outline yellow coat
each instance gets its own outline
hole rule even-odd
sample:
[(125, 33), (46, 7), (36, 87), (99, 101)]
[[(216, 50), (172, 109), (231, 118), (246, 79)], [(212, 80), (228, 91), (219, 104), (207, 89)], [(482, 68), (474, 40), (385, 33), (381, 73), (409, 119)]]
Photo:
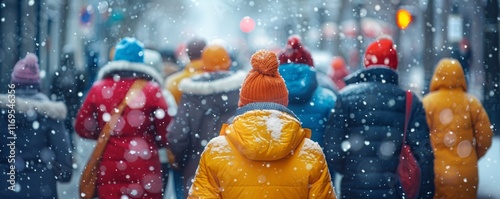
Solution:
[(203, 63), (200, 58), (200, 60), (194, 60), (189, 63), (183, 70), (175, 73), (166, 78), (166, 82), (165, 84), (167, 89), (173, 96), (178, 105), (182, 97), (182, 91), (179, 90), (178, 86), (180, 82), (184, 79), (203, 72)]
[(327, 199), (336, 198), (325, 158), (321, 148), (318, 144), (310, 140), (310, 130), (302, 128), (298, 120), (283, 112), (272, 110), (251, 110), (235, 118), (232, 124), (224, 125), (221, 130), (221, 135), (210, 141), (202, 154), (193, 184), (189, 192), (189, 198), (225, 198), (229, 199), (260, 198), (278, 198), (295, 199), (316, 198)]
[(431, 81), (430, 88), (430, 93), (423, 98), (423, 104), (426, 111), (426, 116), (435, 157), (434, 165), (435, 177), (435, 198), (463, 198), (472, 199), (477, 197), (478, 177), (478, 172), (477, 165), (478, 161), (486, 152), (491, 145), (492, 137), (492, 131), (490, 122), (487, 114), (479, 100), (471, 95), (467, 94), (467, 86), (463, 71), (458, 61), (453, 59), (442, 59), (437, 66)]

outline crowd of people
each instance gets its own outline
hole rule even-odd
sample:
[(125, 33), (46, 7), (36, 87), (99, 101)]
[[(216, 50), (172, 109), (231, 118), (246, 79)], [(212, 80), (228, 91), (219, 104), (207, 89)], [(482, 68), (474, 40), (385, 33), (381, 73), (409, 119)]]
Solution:
[[(365, 49), (363, 68), (351, 72), (341, 56), (333, 56), (327, 80), (320, 77), (311, 54), (298, 35), (291, 35), (280, 51), (258, 50), (249, 58), (251, 69), (233, 69), (233, 60), (225, 46), (207, 41), (198, 36), (186, 41), (188, 64), (182, 67), (175, 65), (178, 59), (172, 51), (157, 51), (147, 48), (136, 38), (126, 37), (117, 42), (110, 54), (110, 62), (100, 68), (88, 91), (83, 91), (88, 78), (74, 67), (74, 55), (69, 51), (62, 56), (62, 67), (54, 74), (49, 96), (41, 92), (41, 78), (38, 57), (30, 52), (13, 67), (9, 93), (0, 95), (1, 156), (16, 158), (0, 160), (3, 174), (0, 178), (0, 198), (58, 198), (56, 182), (67, 182), (82, 174), (75, 171), (73, 153), (78, 147), (71, 138), (75, 132), (79, 137), (97, 141), (96, 148), (103, 147), (105, 151), (98, 158), (95, 187), (97, 198), (163, 198), (166, 193), (166, 183), (173, 183), (173, 194), (178, 198), (408, 198), (396, 171), (401, 162), (402, 144), (408, 144), (421, 172), (419, 179), (409, 179), (418, 186), (417, 198), (476, 198), (478, 186), (478, 161), (488, 150), (491, 145), (493, 134), (487, 113), (478, 99), (467, 93), (467, 79), (459, 59), (443, 58), (436, 66), (429, 90), (422, 98), (411, 92), (411, 102), (407, 93), (399, 84), (398, 65), (399, 57), (392, 39), (387, 36), (378, 37)], [(339, 187), (334, 188), (336, 175), (341, 177)], [(73, 197), (89, 198), (82, 193)], [(90, 166), (83, 162), (78, 168)], [(109, 140), (101, 141), (108, 134)]]

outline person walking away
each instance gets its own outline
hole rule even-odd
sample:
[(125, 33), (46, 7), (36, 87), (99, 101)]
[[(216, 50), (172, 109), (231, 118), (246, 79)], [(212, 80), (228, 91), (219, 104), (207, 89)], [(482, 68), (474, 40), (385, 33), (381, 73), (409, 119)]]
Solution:
[(200, 161), (193, 184), (190, 189), (188, 198), (284, 198), (291, 199), (316, 198), (329, 199), (336, 198), (324, 155), (321, 148), (317, 143), (310, 140), (310, 130), (301, 127), (299, 119), (287, 108), (288, 102), (288, 92), (284, 81), (278, 71), (278, 58), (273, 52), (266, 50), (259, 50), (251, 58), (251, 64), (253, 68), (246, 77), (241, 89), (236, 115), (231, 123), (225, 124), (221, 127), (220, 135), (209, 141), (201, 155)]
[[(397, 182), (396, 169), (398, 165), (404, 133), (406, 99), (406, 91), (399, 87), (397, 70), (398, 64), (397, 52), (391, 38), (385, 37), (380, 37), (368, 45), (365, 52), (364, 61), (365, 68), (355, 72), (346, 77), (346, 86), (339, 92), (330, 123), (325, 136), (325, 148), (328, 164), (343, 176), (341, 180), (340, 198), (402, 198), (397, 193), (401, 190)], [(418, 198), (432, 198), (434, 194), (434, 178), (433, 165), (434, 157), (430, 142), (428, 127), (426, 123), (425, 113), (421, 102), (413, 92), (413, 97), (408, 129), (412, 131), (406, 135), (406, 143), (410, 145), (412, 151), (421, 169), (421, 178)]]
[(436, 188), (434, 198), (465, 198), (470, 199), (477, 198), (478, 180), (478, 160), (485, 155), (491, 144), (493, 135), (490, 121), (487, 114), (480, 101), (473, 96), (467, 93), (467, 85), (465, 76), (459, 61), (455, 59), (444, 58), (439, 61), (436, 67), (430, 85), (430, 93), (424, 96), (423, 100), (423, 104), (426, 111), (427, 120), (430, 130), (430, 135), (435, 156), (434, 166), (435, 176), (434, 181)]
[(84, 94), (86, 87), (86, 73), (75, 66), (74, 53), (71, 49), (65, 48), (66, 52), (62, 54), (61, 61), (61, 67), (57, 69), (52, 80), (52, 83), (50, 87), (51, 99), (64, 102), (67, 108), (68, 112), (67, 117), (65, 120), (65, 127), (68, 131), (71, 145), (74, 150), (76, 150), (75, 145), (73, 141), (74, 130), (73, 125), (77, 112), (80, 107), (82, 103)]
[(180, 91), (178, 87), (180, 82), (184, 79), (203, 72), (203, 63), (201, 58), (202, 50), (206, 47), (206, 43), (203, 39), (195, 37), (188, 41), (186, 50), (189, 58), (190, 59), (190, 63), (186, 65), (184, 69), (171, 75), (167, 77), (166, 81), (166, 85), (167, 89), (171, 92), (175, 99), (178, 105), (180, 101), (182, 96), (182, 91)]
[[(302, 123), (302, 127), (311, 129), (312, 133), (311, 140), (317, 142), (323, 148), (324, 143), (323, 139), (325, 132), (327, 121), (334, 107), (336, 96), (334, 92), (318, 85), (317, 76), (312, 57), (308, 51), (303, 45), (299, 36), (293, 35), (289, 37), (287, 46), (282, 50), (279, 56), (280, 63), (279, 68), (279, 72), (282, 76), (284, 80), (289, 93), (289, 101), (288, 108), (299, 118)], [(332, 168), (330, 172), (333, 182), (335, 179), (335, 175)]]
[[(97, 181), (97, 193), (99, 198), (161, 198), (163, 189), (161, 165), (159, 160), (158, 149), (165, 146), (167, 142), (166, 138), (167, 134), (166, 128), (171, 118), (167, 113), (168, 107), (164, 98), (159, 83), (163, 80), (158, 72), (150, 66), (144, 64), (144, 48), (142, 43), (134, 38), (125, 37), (116, 45), (114, 59), (100, 69), (97, 77), (98, 81), (94, 83), (78, 112), (75, 124), (76, 131), (81, 137), (96, 140), (107, 122), (116, 117), (118, 118), (116, 124), (112, 128), (111, 136), (105, 148), (99, 164), (99, 175)], [(131, 91), (136, 94), (132, 98), (124, 99), (129, 90), (134, 83), (146, 81), (142, 88)], [(115, 114), (118, 106), (123, 100), (127, 103), (120, 116)]]
[(222, 46), (214, 44), (206, 46), (202, 54), (202, 59), (204, 64), (203, 69), (205, 72), (180, 81), (179, 88), (183, 93), (180, 103), (179, 112), (171, 123), (168, 128), (168, 133), (169, 147), (178, 161), (176, 161), (182, 174), (182, 189), (184, 193), (181, 198), (187, 198), (187, 191), (191, 185), (200, 159), (200, 156), (209, 140), (217, 136), (223, 123), (228, 121), (233, 116), (238, 106), (239, 90), (247, 72), (240, 71), (234, 72), (230, 70), (231, 60), (228, 53)]
[(3, 158), (0, 162), (2, 173), (0, 177), (0, 184), (2, 188), (0, 192), (0, 198), (58, 198), (57, 182), (70, 182), (72, 174), (72, 150), (70, 146), (70, 140), (65, 128), (64, 122), (67, 117), (67, 109), (64, 103), (52, 101), (40, 91), (41, 83), (40, 71), (38, 63), (38, 57), (34, 54), (29, 53), (14, 66), (10, 81), (8, 94), (0, 94), (0, 128), (2, 133), (0, 141), (2, 148), (0, 152)]

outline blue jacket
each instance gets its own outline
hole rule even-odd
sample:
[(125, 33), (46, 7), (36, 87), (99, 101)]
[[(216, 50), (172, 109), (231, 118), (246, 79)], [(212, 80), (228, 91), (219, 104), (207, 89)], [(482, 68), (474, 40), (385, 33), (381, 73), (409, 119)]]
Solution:
[[(398, 194), (400, 191), (396, 176), (396, 170), (401, 150), (405, 117), (405, 106), (406, 91), (398, 87), (398, 76), (396, 72), (388, 68), (382, 67), (371, 67), (352, 74), (345, 79), (347, 86), (339, 92), (334, 111), (325, 139), (325, 147), (328, 164), (343, 176), (341, 183), (341, 198), (401, 198)], [(419, 198), (432, 198), (434, 194), (434, 176), (433, 165), (434, 157), (429, 136), (429, 131), (425, 116), (425, 112), (421, 102), (414, 93), (409, 126), (411, 133), (408, 133), (406, 141), (410, 146), (417, 159), (422, 171), (420, 186)]]
[(302, 123), (302, 127), (311, 129), (312, 133), (311, 141), (312, 140), (319, 143), (323, 148), (323, 138), (327, 120), (332, 112), (336, 100), (336, 96), (331, 90), (318, 86), (315, 69), (304, 64), (287, 63), (279, 66), (279, 71), (284, 80), (289, 93), (289, 101), (288, 108), (294, 112)]
[[(0, 161), (1, 172), (0, 179), (0, 198), (57, 198), (56, 181), (65, 182), (70, 181), (72, 172), (72, 158), (70, 145), (68, 135), (64, 126), (64, 122), (67, 112), (66, 106), (61, 102), (53, 102), (48, 100), (47, 96), (32, 89), (25, 90), (15, 88), (15, 97), (4, 95), (0, 95), (0, 132), (2, 133), (0, 137), (0, 154), (3, 158)], [(12, 186), (11, 182), (15, 182), (16, 186)], [(8, 173), (15, 173), (13, 176)]]

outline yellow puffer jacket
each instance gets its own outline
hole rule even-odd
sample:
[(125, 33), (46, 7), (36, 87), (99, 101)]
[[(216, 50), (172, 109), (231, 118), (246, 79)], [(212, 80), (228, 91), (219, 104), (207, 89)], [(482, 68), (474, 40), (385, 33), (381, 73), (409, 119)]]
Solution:
[(310, 130), (302, 128), (298, 120), (284, 112), (273, 110), (251, 110), (236, 117), (232, 124), (224, 125), (219, 136), (210, 141), (202, 154), (193, 185), (189, 192), (189, 198), (225, 198), (229, 199), (262, 198), (280, 198), (293, 199), (318, 198), (325, 199), (336, 198), (327, 166), (322, 150), (318, 144), (310, 140)]
[(203, 63), (200, 58), (200, 60), (194, 60), (189, 63), (183, 70), (175, 73), (166, 78), (165, 84), (167, 89), (173, 96), (178, 105), (180, 101), (182, 96), (182, 92), (179, 90), (178, 86), (180, 82), (181, 81), (186, 78), (188, 78), (194, 75), (199, 74), (203, 72)]
[(492, 131), (490, 122), (487, 114), (479, 100), (471, 95), (467, 94), (467, 86), (463, 71), (458, 61), (453, 59), (442, 59), (437, 66), (431, 81), (430, 88), (430, 93), (423, 98), (423, 103), (425, 110), (435, 157), (434, 165), (435, 177), (435, 198), (476, 198), (478, 182), (478, 172), (477, 165), (478, 161), (486, 152), (491, 145), (492, 137)]

